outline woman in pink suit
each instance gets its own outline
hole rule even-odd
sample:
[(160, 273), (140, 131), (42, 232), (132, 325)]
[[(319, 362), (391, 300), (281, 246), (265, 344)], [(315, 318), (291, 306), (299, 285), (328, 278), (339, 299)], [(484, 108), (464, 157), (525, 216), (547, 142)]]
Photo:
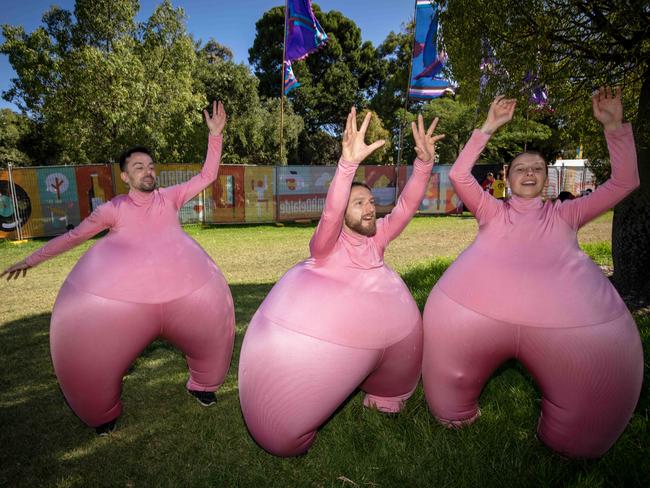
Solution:
[(364, 138), (370, 119), (369, 113), (357, 131), (356, 113), (353, 108), (348, 117), (343, 138), (342, 156), (328, 191), (324, 210), (310, 245), (311, 257), (288, 271), (273, 288), (254, 316), (245, 335), (239, 363), (239, 388), (242, 411), (249, 430), (257, 442), (270, 453), (280, 456), (295, 456), (306, 452), (314, 441), (317, 430), (357, 387), (367, 392), (363, 403), (384, 412), (398, 413), (415, 388), (420, 376), (422, 335), (420, 313), (406, 286), (397, 274), (383, 263), (384, 252), (390, 241), (398, 236), (418, 209), (429, 180), (434, 157), (434, 143), (443, 136), (432, 136), (437, 119), (425, 133), (421, 116), (413, 129), (417, 154), (413, 173), (392, 212), (384, 218), (376, 220), (374, 199), (368, 186), (352, 182), (358, 165), (385, 141), (365, 145)]
[(40, 249), (4, 272), (10, 278), (16, 278), (41, 262), (73, 248), (103, 230), (109, 229), (109, 233), (84, 254), (68, 276), (59, 293), (52, 314), (50, 336), (51, 352), (55, 371), (66, 400), (78, 416), (101, 435), (111, 432), (122, 409), (120, 399), (122, 376), (143, 349), (159, 336), (168, 340), (185, 353), (190, 373), (186, 388), (205, 406), (215, 403), (214, 392), (223, 382), (228, 370), (234, 342), (234, 309), (230, 291), (220, 270), (202, 248), (183, 231), (178, 220), (179, 209), (217, 178), (222, 146), (222, 131), (227, 119), (222, 105), (214, 102), (212, 117), (205, 111), (205, 117), (210, 133), (206, 161), (200, 173), (185, 183), (162, 189), (157, 189), (154, 163), (146, 148), (138, 147), (127, 151), (120, 162), (122, 179), (130, 186), (129, 195), (121, 195), (100, 206), (76, 228), (50, 241)]
[(599, 268), (580, 250), (577, 240), (578, 229), (619, 202), (639, 185), (634, 141), (630, 124), (623, 124), (620, 89), (601, 88), (592, 98), (594, 116), (603, 124), (611, 158), (612, 177), (587, 197), (562, 202), (542, 201), (541, 195), (547, 175), (546, 163), (538, 152), (526, 152), (513, 159), (507, 176), (513, 197), (501, 202), (482, 190), (470, 171), (493, 133), (512, 118), (516, 101), (497, 96), (481, 129), (475, 130), (449, 174), (458, 195), (479, 221), (479, 231), (475, 242), (460, 255), (431, 291), (424, 314), (423, 384), (431, 412), (444, 424), (458, 426), (472, 422), (479, 416), (478, 397), (489, 376), (505, 359), (516, 358), (531, 372), (543, 394), (537, 436), (552, 449), (567, 456), (585, 458), (601, 457), (622, 433), (632, 415), (639, 396), (643, 371), (642, 347), (635, 322), (620, 297)]

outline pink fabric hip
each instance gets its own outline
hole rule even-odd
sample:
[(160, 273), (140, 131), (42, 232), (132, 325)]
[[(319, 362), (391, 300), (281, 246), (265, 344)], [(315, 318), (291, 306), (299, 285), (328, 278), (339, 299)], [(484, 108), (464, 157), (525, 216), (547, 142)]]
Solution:
[(632, 415), (639, 397), (643, 374), (643, 356), (641, 342), (635, 322), (628, 311), (611, 321), (592, 326), (553, 328), (529, 327), (496, 320), (471, 310), (455, 302), (436, 287), (431, 293), (424, 312), (423, 384), (430, 411), (444, 423), (458, 425), (474, 420), (478, 413), (478, 399), (482, 389), (496, 368), (511, 357), (519, 360), (533, 376), (542, 391), (541, 415), (538, 430), (540, 439), (552, 449), (571, 457), (590, 458), (602, 456), (622, 433)]
[(122, 376), (145, 347), (158, 337), (164, 338), (176, 346), (185, 354), (190, 374), (186, 387), (193, 390), (214, 391), (221, 385), (228, 371), (234, 343), (234, 310), (231, 294), (220, 273), (189, 295), (164, 304), (143, 304), (114, 300), (87, 293), (66, 282), (58, 295), (52, 315), (50, 337), (51, 353), (55, 371), (65, 397), (73, 410), (87, 425), (96, 426), (115, 419), (122, 412), (120, 399)]

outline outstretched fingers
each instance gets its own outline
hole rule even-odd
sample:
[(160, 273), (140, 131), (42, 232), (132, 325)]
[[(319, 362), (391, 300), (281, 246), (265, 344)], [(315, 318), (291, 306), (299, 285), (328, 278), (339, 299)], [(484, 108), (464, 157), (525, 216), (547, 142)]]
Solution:
[(368, 154), (372, 153), (373, 152), (384, 145), (385, 144), (385, 140), (381, 139), (382, 140), (378, 140), (368, 146)]
[(432, 122), (429, 127), (426, 133), (427, 136), (431, 136), (435, 130), (439, 121), (439, 119), (437, 116)]
[(369, 110), (363, 120), (360, 130), (359, 128), (359, 133), (365, 136), (365, 134), (369, 125), (371, 118), (372, 114)]

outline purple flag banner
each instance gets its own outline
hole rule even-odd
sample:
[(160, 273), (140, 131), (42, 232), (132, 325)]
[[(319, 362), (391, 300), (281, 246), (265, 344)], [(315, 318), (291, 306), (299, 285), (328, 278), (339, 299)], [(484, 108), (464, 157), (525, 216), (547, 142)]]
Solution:
[(546, 87), (540, 84), (538, 76), (529, 71), (523, 79), (525, 88), (529, 91), (529, 102), (538, 108), (544, 107), (549, 103)]
[(454, 85), (444, 77), (442, 70), (447, 60), (446, 52), (438, 52), (438, 9), (428, 0), (416, 0), (415, 31), (411, 74), (409, 88), (409, 97), (423, 99), (437, 98), (445, 93), (454, 93)]
[(285, 14), (287, 17), (287, 30), (285, 34), (285, 61), (291, 61), (303, 59), (323, 45), (327, 41), (327, 36), (312, 11), (311, 0), (287, 0)]
[(295, 76), (292, 69), (291, 61), (284, 61), (284, 95), (288, 94), (291, 90), (300, 86), (300, 85)]

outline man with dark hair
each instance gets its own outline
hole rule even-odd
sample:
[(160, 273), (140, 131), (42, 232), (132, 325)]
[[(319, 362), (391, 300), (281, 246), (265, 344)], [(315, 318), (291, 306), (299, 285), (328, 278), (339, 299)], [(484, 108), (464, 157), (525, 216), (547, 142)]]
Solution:
[(348, 117), (343, 139), (342, 156), (330, 186), (321, 218), (310, 244), (311, 257), (288, 271), (271, 291), (254, 316), (246, 332), (239, 363), (239, 391), (244, 418), (253, 437), (266, 450), (279, 456), (292, 456), (306, 452), (315, 439), (317, 429), (357, 387), (367, 392), (363, 404), (388, 413), (398, 413), (414, 390), (421, 374), (422, 332), (420, 312), (407, 287), (397, 274), (384, 263), (384, 250), (401, 233), (418, 209), (429, 181), (434, 159), (434, 143), (443, 136), (433, 135), (437, 118), (426, 132), (421, 115), (413, 126), (417, 157), (412, 174), (391, 213), (378, 221), (373, 194), (367, 185), (352, 182), (359, 164), (385, 141), (377, 141), (367, 146), (363, 140), (372, 115), (368, 114), (358, 130), (355, 112), (353, 108)]
[(148, 147), (144, 146), (135, 146), (128, 149), (121, 154), (119, 160), (120, 172), (126, 172), (127, 168), (127, 161), (129, 157), (135, 153), (142, 153), (147, 155), (153, 158), (152, 154)]
[(52, 313), (50, 336), (53, 365), (63, 393), (73, 411), (88, 425), (94, 427), (100, 436), (112, 431), (121, 412), (120, 399), (122, 376), (144, 348), (159, 336), (168, 340), (185, 353), (190, 373), (186, 388), (203, 406), (215, 404), (215, 391), (224, 381), (230, 362), (234, 338), (234, 312), (230, 291), (220, 270), (198, 244), (182, 231), (178, 218), (179, 209), (217, 178), (226, 115), (222, 105), (214, 102), (212, 116), (204, 112), (206, 123), (210, 131), (207, 157), (201, 172), (185, 183), (157, 190), (155, 167), (149, 151), (142, 147), (135, 147), (124, 153), (120, 161), (122, 180), (130, 186), (129, 194), (119, 196), (100, 206), (76, 228), (52, 240), (22, 261), (3, 271), (9, 279), (24, 276), (29, 268), (70, 249), (105, 229), (110, 229), (79, 261), (70, 273), (60, 291)]

